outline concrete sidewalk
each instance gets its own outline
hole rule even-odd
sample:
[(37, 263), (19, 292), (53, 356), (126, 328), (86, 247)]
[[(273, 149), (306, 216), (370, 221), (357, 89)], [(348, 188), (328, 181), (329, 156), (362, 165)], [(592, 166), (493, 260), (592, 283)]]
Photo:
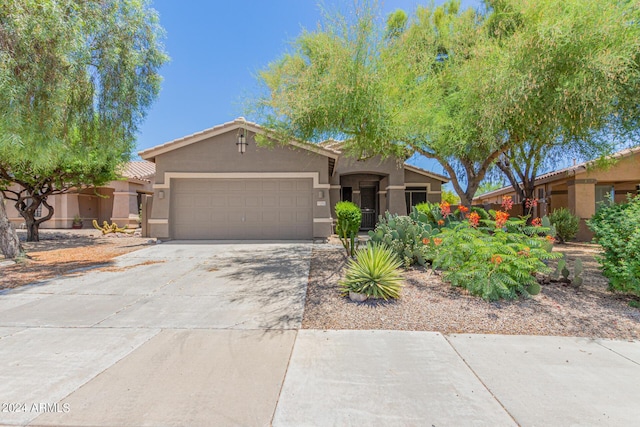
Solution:
[(83, 426), (210, 426), (437, 425), (616, 425), (637, 425), (640, 418), (640, 343), (572, 338), (464, 335), (445, 336), (433, 332), (300, 330), (312, 244), (197, 245), (176, 243), (155, 246), (119, 257), (113, 269), (59, 278), (0, 295), (0, 425)]

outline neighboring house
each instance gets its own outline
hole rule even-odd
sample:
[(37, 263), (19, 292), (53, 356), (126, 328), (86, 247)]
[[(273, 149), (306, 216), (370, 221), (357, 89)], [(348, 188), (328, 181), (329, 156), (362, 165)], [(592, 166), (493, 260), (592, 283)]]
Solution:
[[(590, 241), (593, 235), (586, 225), (585, 221), (593, 216), (597, 208), (598, 204), (606, 200), (607, 195), (611, 195), (616, 203), (624, 201), (629, 193), (633, 195), (637, 194), (640, 189), (640, 147), (618, 151), (613, 156), (617, 161), (614, 166), (606, 169), (598, 169), (593, 162), (582, 163), (538, 176), (535, 182), (535, 195), (539, 201), (538, 208), (534, 211), (534, 216), (543, 216), (560, 207), (568, 208), (572, 213), (581, 218), (580, 229), (576, 239), (583, 241)], [(515, 204), (521, 202), (512, 187), (509, 186), (474, 197), (473, 203), (490, 207), (500, 204), (504, 196), (512, 196)]]
[[(72, 228), (73, 218), (77, 215), (82, 219), (84, 228), (90, 228), (94, 219), (101, 224), (105, 221), (110, 223), (114, 222), (121, 226), (128, 225), (132, 227), (137, 226), (139, 218), (139, 210), (142, 194), (153, 194), (152, 183), (155, 172), (155, 164), (145, 161), (134, 161), (127, 164), (121, 174), (122, 180), (112, 181), (100, 187), (84, 189), (80, 191), (72, 191), (68, 193), (50, 196), (47, 201), (54, 209), (54, 214), (51, 219), (41, 224), (40, 228), (58, 228), (62, 229)], [(6, 199), (6, 209), (10, 221), (19, 229), (25, 221), (16, 209), (12, 201)], [(38, 217), (47, 212), (44, 207), (40, 207)]]
[(388, 211), (405, 215), (409, 206), (426, 200), (440, 202), (441, 186), (448, 178), (403, 163), (394, 158), (359, 161), (344, 157), (334, 142), (318, 144), (294, 142), (266, 147), (256, 146), (254, 135), (266, 132), (259, 125), (239, 119), (139, 152), (141, 157), (156, 164), (153, 207), (148, 223), (151, 237), (178, 239), (299, 239), (324, 238), (333, 232), (334, 206), (339, 200), (351, 200), (363, 209), (363, 228), (373, 228), (378, 214)]

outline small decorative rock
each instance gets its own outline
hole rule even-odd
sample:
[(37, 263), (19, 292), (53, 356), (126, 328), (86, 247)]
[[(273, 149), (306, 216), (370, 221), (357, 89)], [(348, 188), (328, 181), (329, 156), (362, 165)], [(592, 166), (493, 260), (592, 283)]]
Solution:
[(357, 302), (363, 302), (367, 300), (368, 298), (368, 296), (364, 294), (352, 292), (353, 291), (349, 291), (349, 297), (352, 301)]

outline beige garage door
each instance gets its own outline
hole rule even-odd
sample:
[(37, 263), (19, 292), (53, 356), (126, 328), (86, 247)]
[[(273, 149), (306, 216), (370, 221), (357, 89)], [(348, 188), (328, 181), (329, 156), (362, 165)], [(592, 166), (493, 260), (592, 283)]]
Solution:
[(171, 234), (176, 239), (311, 239), (313, 231), (312, 196), (312, 179), (176, 179), (171, 181)]

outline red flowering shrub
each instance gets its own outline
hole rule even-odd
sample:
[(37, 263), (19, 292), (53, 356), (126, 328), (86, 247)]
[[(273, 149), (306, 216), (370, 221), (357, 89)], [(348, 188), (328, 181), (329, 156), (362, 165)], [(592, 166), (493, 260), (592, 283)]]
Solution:
[(504, 211), (508, 211), (512, 209), (513, 205), (512, 197), (510, 196), (503, 196), (501, 205)]

